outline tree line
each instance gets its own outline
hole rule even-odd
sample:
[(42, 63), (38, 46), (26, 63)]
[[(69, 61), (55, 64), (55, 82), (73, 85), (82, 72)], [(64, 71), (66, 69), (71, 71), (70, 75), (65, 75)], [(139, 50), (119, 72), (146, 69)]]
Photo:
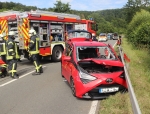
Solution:
[(125, 34), (128, 40), (129, 41), (134, 45), (137, 47), (141, 48), (142, 47), (150, 47), (150, 35), (149, 28), (150, 21), (149, 23), (150, 17), (150, 0), (128, 0), (128, 2), (122, 8), (118, 9), (110, 9), (95, 11), (83, 11), (73, 10), (71, 9), (71, 5), (68, 3), (64, 3), (60, 1), (56, 1), (53, 8), (39, 8), (35, 6), (27, 6), (20, 3), (10, 2), (0, 2), (0, 12), (2, 11), (11, 10), (20, 11), (24, 11), (37, 10), (37, 9), (41, 10), (58, 12), (63, 13), (67, 13), (79, 15), (82, 19), (88, 19), (93, 18), (96, 23), (98, 24), (98, 29), (97, 34), (98, 36), (100, 32), (104, 32), (109, 33), (117, 32), (120, 34)]

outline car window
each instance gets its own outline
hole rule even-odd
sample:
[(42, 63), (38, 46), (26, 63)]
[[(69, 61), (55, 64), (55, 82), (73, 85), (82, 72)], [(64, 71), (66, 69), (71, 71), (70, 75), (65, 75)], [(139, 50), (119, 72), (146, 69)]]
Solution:
[(83, 47), (84, 46), (80, 47), (77, 47), (77, 59), (79, 60), (91, 58), (100, 59), (110, 59), (115, 60), (116, 58), (114, 54), (109, 47), (104, 46), (100, 47), (101, 46), (97, 47), (85, 47), (87, 46)]
[(68, 37), (69, 39), (74, 38), (92, 38), (91, 33), (84, 31), (74, 31), (76, 32), (72, 32), (68, 33)]
[(106, 36), (106, 33), (100, 33), (100, 36)]

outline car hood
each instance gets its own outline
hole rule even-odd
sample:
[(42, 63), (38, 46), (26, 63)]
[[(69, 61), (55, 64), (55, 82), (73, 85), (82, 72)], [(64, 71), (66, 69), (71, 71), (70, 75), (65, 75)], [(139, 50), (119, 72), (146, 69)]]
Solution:
[(78, 62), (79, 63), (80, 62), (87, 61), (91, 61), (97, 64), (100, 64), (108, 66), (114, 66), (123, 67), (124, 66), (122, 62), (118, 60), (110, 60), (98, 59), (94, 59), (90, 58), (92, 59), (84, 59)]

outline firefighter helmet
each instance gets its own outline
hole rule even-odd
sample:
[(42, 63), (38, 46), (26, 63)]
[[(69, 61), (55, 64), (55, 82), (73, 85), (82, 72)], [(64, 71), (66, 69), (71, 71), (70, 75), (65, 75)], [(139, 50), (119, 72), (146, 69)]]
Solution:
[(34, 29), (30, 29), (29, 32), (29, 36), (36, 35), (36, 31)]
[(95, 33), (92, 33), (93, 38), (95, 35)]
[(10, 36), (15, 36), (17, 34), (13, 31), (11, 31), (7, 34)]
[(4, 37), (1, 33), (0, 36), (0, 38), (3, 38)]

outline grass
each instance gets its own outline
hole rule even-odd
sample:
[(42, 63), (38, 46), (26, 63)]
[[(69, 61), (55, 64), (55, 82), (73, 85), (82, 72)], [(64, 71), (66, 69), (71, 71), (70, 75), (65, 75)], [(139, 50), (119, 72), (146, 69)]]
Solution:
[[(145, 49), (141, 50), (138, 50), (134, 48), (129, 44), (125, 38), (124, 37), (122, 46), (123, 48), (123, 52), (127, 54), (131, 61), (129, 65), (129, 75), (132, 85), (134, 89), (135, 94), (138, 101), (139, 106), (142, 114), (150, 114), (150, 53), (149, 51)], [(100, 109), (99, 114), (133, 114), (132, 110), (131, 101), (130, 103), (129, 93), (122, 94), (120, 93), (115, 94), (117, 95), (111, 96), (108, 99), (100, 101)]]

